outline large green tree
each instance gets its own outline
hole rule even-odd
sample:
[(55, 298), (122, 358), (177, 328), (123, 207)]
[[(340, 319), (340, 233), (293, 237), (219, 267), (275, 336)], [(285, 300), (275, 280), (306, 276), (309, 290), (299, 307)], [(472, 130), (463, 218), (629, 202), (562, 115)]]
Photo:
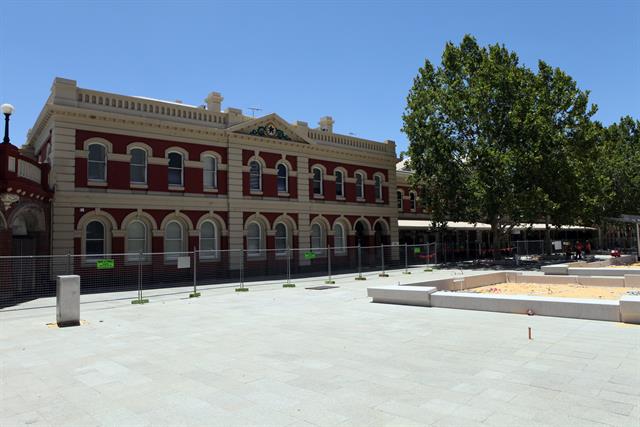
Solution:
[(520, 66), (517, 55), (499, 44), (481, 48), (473, 37), (465, 36), (459, 46), (447, 42), (442, 57), (441, 64), (436, 68), (427, 60), (420, 69), (408, 96), (403, 129), (409, 139), (410, 166), (413, 170), (412, 181), (429, 207), (434, 221), (441, 224), (449, 220), (463, 220), (490, 223), (492, 230), (494, 250), (500, 246), (501, 236), (524, 217), (518, 165), (522, 162), (522, 152), (527, 130), (528, 98), (532, 83), (525, 68)]
[(600, 133), (591, 119), (597, 108), (589, 103), (589, 92), (580, 90), (573, 79), (561, 70), (539, 61), (537, 73), (520, 64), (517, 55), (498, 44), (480, 48), (474, 38), (467, 35), (458, 46), (448, 43), (445, 47), (440, 65), (435, 67), (427, 60), (415, 79), (407, 100), (403, 129), (409, 138), (410, 165), (414, 171), (413, 184), (419, 189), (430, 208), (434, 221), (441, 224), (449, 220), (483, 221), (491, 224), (494, 249), (500, 246), (501, 239), (515, 224), (544, 221), (548, 226), (573, 223), (594, 205), (596, 199), (587, 192), (596, 180), (595, 149)]

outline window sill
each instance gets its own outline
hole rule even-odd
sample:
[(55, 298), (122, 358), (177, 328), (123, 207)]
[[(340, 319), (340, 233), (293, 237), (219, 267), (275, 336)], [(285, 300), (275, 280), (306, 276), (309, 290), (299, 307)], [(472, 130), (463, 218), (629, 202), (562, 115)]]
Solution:
[(358, 202), (366, 202), (366, 199), (361, 197), (359, 197), (355, 200)]
[(87, 183), (88, 186), (103, 187), (107, 187), (107, 182), (105, 181), (95, 181), (89, 180)]
[(250, 190), (250, 195), (258, 196), (262, 196), (263, 194), (263, 192), (262, 191), (254, 190)]
[(278, 192), (278, 196), (281, 197), (288, 197), (291, 195), (287, 192)]
[(170, 185), (169, 184), (168, 190), (171, 191), (185, 191), (185, 187), (184, 186)]
[(336, 196), (336, 200), (341, 201), (343, 201), (347, 199), (343, 196)]
[(323, 199), (325, 198), (324, 195), (320, 194), (314, 194), (313, 197), (315, 199)]
[(375, 202), (380, 204), (385, 203), (383, 199), (376, 199), (376, 200)]
[(133, 189), (148, 189), (148, 185), (147, 184), (139, 183), (130, 183), (130, 188)]
[(209, 188), (205, 187), (203, 190), (204, 192), (211, 193), (218, 193), (218, 188)]

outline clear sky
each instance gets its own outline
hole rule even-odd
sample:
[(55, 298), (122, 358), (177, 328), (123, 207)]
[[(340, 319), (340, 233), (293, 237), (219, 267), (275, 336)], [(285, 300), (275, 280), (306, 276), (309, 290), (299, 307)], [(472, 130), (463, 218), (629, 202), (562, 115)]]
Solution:
[(334, 131), (377, 140), (392, 139), (398, 143), (398, 151), (406, 149), (407, 141), (401, 130), (405, 98), (419, 67), (428, 59), (438, 63), (445, 41), (459, 42), (465, 33), (473, 34), (481, 44), (502, 43), (518, 53), (523, 63), (534, 68), (540, 58), (574, 76), (581, 88), (591, 90), (591, 100), (600, 106), (596, 118), (607, 125), (627, 114), (640, 119), (640, 1), (407, 1), (401, 2), (329, 1), (325, 2), (281, 1), (208, 2), (202, 1), (0, 1), (0, 103), (9, 102), (16, 107), (11, 126), (12, 143), (20, 146), (47, 98), (53, 78), (59, 76), (77, 80), (79, 87), (200, 104), (210, 91), (220, 91), (224, 97), (223, 107), (262, 108), (261, 114), (276, 112), (288, 121), (303, 120), (315, 127), (320, 117), (329, 114), (336, 120)]

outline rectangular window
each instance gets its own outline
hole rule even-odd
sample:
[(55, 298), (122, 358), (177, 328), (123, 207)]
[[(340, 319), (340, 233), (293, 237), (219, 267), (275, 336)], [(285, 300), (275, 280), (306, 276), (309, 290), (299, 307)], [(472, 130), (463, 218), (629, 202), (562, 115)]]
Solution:
[(183, 166), (182, 155), (174, 152), (175, 153), (169, 153), (168, 178), (169, 185), (178, 186), (183, 186)]
[(340, 197), (344, 197), (344, 186), (343, 173), (339, 171), (336, 171), (335, 175), (336, 185), (336, 196)]
[(204, 178), (204, 187), (209, 189), (213, 189), (217, 188), (217, 159), (213, 157), (207, 157), (205, 158), (203, 174)]
[(314, 168), (313, 171), (313, 191), (314, 195), (322, 195), (323, 193), (323, 186), (322, 171), (318, 168)]
[(130, 180), (132, 183), (145, 184), (146, 182), (146, 152), (141, 149), (132, 149), (131, 152), (130, 175)]
[(363, 175), (357, 172), (356, 177), (356, 197), (359, 198), (364, 198), (364, 184)]

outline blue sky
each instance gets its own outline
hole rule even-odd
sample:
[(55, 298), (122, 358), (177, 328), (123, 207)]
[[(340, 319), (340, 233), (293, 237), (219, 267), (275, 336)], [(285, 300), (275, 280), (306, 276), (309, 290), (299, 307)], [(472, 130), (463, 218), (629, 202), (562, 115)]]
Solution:
[(459, 42), (465, 33), (473, 34), (481, 44), (502, 43), (519, 54), (522, 62), (534, 68), (540, 58), (574, 76), (581, 88), (591, 90), (591, 100), (600, 106), (596, 119), (608, 124), (627, 114), (640, 119), (640, 1), (516, 1), (344, 2), (261, 1), (227, 2), (183, 1), (111, 1), (107, 2), (0, 0), (0, 103), (11, 102), (17, 109), (12, 119), (12, 143), (21, 144), (47, 98), (54, 76), (76, 79), (80, 87), (199, 104), (211, 90), (223, 92), (223, 107), (262, 108), (261, 114), (276, 112), (289, 121), (302, 120), (315, 127), (320, 116), (333, 115), (337, 132), (378, 140), (393, 139), (398, 143), (398, 152), (406, 148), (407, 140), (401, 131), (405, 98), (419, 67), (428, 59), (438, 63), (445, 41)]

